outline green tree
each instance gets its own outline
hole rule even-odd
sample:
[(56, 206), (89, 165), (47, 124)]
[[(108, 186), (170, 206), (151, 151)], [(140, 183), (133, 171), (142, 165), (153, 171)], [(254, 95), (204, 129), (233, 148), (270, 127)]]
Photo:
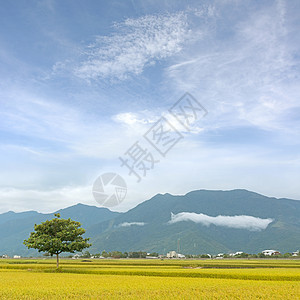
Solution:
[(119, 251), (112, 251), (111, 253), (111, 257), (115, 258), (119, 258), (123, 257), (123, 253)]
[(90, 258), (91, 256), (90, 252), (89, 251), (85, 251), (81, 256), (83, 258)]
[(105, 250), (102, 252), (102, 256), (105, 258), (109, 257), (109, 255)]
[(148, 253), (140, 251), (138, 252), (129, 252), (129, 258), (146, 258), (147, 254)]
[(70, 219), (61, 219), (59, 213), (56, 213), (54, 219), (45, 221), (38, 225), (35, 224), (34, 229), (35, 231), (31, 233), (29, 238), (23, 242), (28, 248), (38, 249), (39, 252), (48, 252), (51, 256), (56, 255), (57, 263), (57, 269), (59, 266), (59, 254), (63, 252), (68, 252), (73, 253), (77, 251), (82, 251), (82, 250), (91, 246), (88, 242), (89, 238), (83, 238), (82, 235), (86, 232), (81, 226), (80, 222), (77, 222)]

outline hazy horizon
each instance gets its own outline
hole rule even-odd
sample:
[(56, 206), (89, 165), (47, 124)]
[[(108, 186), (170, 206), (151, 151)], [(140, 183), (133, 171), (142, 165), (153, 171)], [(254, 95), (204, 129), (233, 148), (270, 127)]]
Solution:
[[(55, 210), (48, 210), (50, 211), (44, 210), (45, 211), (31, 209), (22, 211), (23, 210), (17, 211), (19, 210), (12, 210), (1, 212), (0, 213), (1, 214), (9, 212), (18, 213), (33, 211), (44, 214), (51, 214), (70, 207), (78, 205), (86, 205), (86, 206), (102, 208), (108, 209), (113, 212), (117, 212), (124, 213), (134, 208), (138, 205), (149, 200), (158, 195), (164, 195), (169, 194), (172, 196), (184, 196), (192, 192), (201, 191), (223, 192), (227, 192), (239, 190), (243, 190), (244, 189), (223, 190), (212, 190), (200, 189), (198, 190), (194, 190), (187, 192), (189, 193), (182, 194), (158, 193), (146, 199), (141, 200), (140, 202), (126, 210), (120, 210), (118, 206), (112, 207), (108, 207), (100, 206), (96, 203), (87, 204), (82, 202), (79, 202), (59, 208)], [(300, 201), (300, 199), (294, 199), (283, 197), (279, 197), (279, 198), (267, 195), (256, 193), (258, 192), (246, 190), (244, 190), (251, 193), (255, 193), (269, 198), (274, 198), (280, 200), (286, 200), (284, 199), (295, 201)]]

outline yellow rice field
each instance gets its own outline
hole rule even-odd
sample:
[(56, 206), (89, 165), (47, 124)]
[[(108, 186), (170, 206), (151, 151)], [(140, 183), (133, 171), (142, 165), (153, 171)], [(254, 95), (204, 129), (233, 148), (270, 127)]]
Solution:
[(49, 259), (45, 260), (0, 260), (0, 299), (294, 299), (300, 299), (300, 260), (252, 260), (248, 261), (236, 260), (225, 260), (221, 262), (216, 260), (180, 261), (172, 260), (168, 261), (130, 260), (92, 260), (82, 261), (62, 260), (60, 272), (55, 272), (55, 260)]

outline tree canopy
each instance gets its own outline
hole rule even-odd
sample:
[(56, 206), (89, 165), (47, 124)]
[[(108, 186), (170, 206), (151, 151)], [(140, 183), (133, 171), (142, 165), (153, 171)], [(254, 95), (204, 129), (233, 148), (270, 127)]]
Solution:
[(56, 213), (54, 219), (43, 222), (39, 225), (35, 224), (34, 228), (34, 232), (31, 232), (30, 237), (26, 240), (24, 240), (24, 244), (29, 248), (38, 249), (39, 252), (46, 252), (51, 255), (56, 255), (57, 259), (57, 269), (59, 266), (59, 254), (65, 252), (73, 253), (77, 251), (82, 251), (82, 250), (91, 246), (88, 242), (90, 238), (84, 238), (81, 236), (85, 233), (85, 229), (81, 228), (81, 223), (70, 219), (61, 219), (59, 213)]

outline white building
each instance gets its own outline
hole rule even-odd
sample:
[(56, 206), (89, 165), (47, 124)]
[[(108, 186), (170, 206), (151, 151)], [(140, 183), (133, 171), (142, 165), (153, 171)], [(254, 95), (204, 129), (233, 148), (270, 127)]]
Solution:
[(14, 255), (13, 258), (16, 259), (20, 259), (22, 257), (18, 255)]
[(276, 250), (265, 250), (261, 252), (263, 253), (263, 254), (267, 256), (280, 255), (280, 252)]
[(177, 254), (176, 251), (171, 251), (167, 253), (167, 258), (177, 258)]
[(232, 257), (243, 254), (243, 252), (242, 251), (238, 251), (234, 253), (229, 253), (229, 256)]
[(177, 251), (171, 251), (167, 253), (167, 258), (181, 258), (181, 259), (185, 258), (185, 255), (178, 253), (175, 252)]

